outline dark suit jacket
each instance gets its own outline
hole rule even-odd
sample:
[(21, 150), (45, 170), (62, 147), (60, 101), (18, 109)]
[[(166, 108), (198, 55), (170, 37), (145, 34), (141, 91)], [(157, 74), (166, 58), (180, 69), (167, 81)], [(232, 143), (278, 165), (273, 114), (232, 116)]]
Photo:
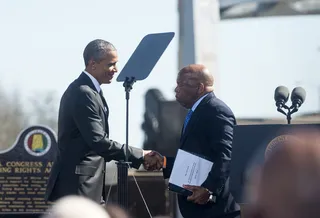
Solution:
[[(109, 134), (108, 117), (109, 113), (107, 105), (104, 98), (97, 92), (91, 80), (86, 74), (82, 73), (67, 89), (63, 95), (60, 104), (58, 123), (58, 154), (51, 171), (47, 185), (46, 200), (53, 201), (67, 195), (82, 195), (100, 203), (103, 190), (105, 174), (105, 162), (113, 160), (125, 160), (124, 146), (115, 141), (109, 140)], [(129, 160), (134, 168), (138, 168), (142, 162), (143, 150), (131, 147), (129, 149)]]
[[(208, 203), (205, 205), (201, 205), (190, 202), (183, 195), (178, 195), (179, 208), (183, 217), (188, 218), (200, 217), (202, 218), (217, 217), (223, 214), (237, 210), (238, 210), (238, 207), (229, 191), (229, 174), (232, 149), (233, 131), (234, 126), (236, 123), (233, 113), (229, 107), (212, 93), (209, 93), (200, 103), (194, 111), (180, 140), (180, 149), (193, 153), (206, 158), (214, 163), (214, 164), (206, 180), (202, 185), (204, 187), (212, 191), (217, 198), (216, 203)], [(163, 171), (165, 178), (169, 178), (174, 164), (174, 158), (167, 157), (167, 167)]]

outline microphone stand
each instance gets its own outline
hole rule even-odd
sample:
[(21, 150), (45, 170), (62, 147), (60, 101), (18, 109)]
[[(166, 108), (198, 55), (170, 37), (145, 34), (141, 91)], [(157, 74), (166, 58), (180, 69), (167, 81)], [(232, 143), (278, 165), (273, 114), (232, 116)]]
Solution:
[(129, 106), (130, 92), (132, 89), (133, 83), (135, 82), (135, 78), (134, 77), (128, 78), (127, 76), (123, 84), (124, 89), (125, 87), (126, 108), (126, 134), (125, 155), (125, 160), (121, 160), (117, 162), (118, 178), (117, 177), (118, 185), (118, 202), (124, 209), (128, 209), (128, 167), (132, 163), (128, 161), (128, 157), (129, 131)]
[[(277, 111), (285, 115), (287, 120), (287, 124), (291, 124), (292, 117), (290, 116), (294, 113), (298, 111), (298, 108), (293, 106), (293, 105), (290, 107), (286, 106), (288, 105), (282, 104), (278, 106), (277, 107)], [(286, 109), (287, 111), (286, 113), (282, 108)]]

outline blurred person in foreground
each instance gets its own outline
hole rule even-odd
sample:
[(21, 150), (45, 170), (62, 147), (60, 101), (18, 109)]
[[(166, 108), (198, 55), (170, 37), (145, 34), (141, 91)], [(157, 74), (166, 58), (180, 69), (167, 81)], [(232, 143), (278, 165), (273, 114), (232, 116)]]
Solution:
[[(58, 154), (54, 162), (48, 182), (46, 194), (46, 199), (50, 201), (54, 201), (66, 195), (81, 195), (89, 198), (97, 202), (103, 203), (105, 171), (106, 162), (113, 160), (125, 160), (125, 149), (124, 145), (109, 139), (109, 126), (108, 121), (109, 113), (109, 109), (100, 86), (103, 84), (109, 84), (118, 71), (116, 65), (118, 61), (118, 56), (116, 48), (110, 43), (103, 40), (98, 39), (90, 42), (84, 50), (83, 56), (85, 65), (85, 69), (76, 80), (72, 82), (62, 96), (60, 104), (58, 123)], [(157, 162), (154, 157), (145, 155), (151, 151), (145, 151), (141, 149), (133, 147), (129, 147), (129, 162), (131, 162), (133, 167), (138, 169), (143, 162), (151, 166)]]
[(105, 207), (106, 210), (110, 217), (111, 218), (132, 218), (124, 209), (117, 205), (113, 204), (107, 204)]
[(110, 217), (107, 212), (103, 209), (103, 207), (95, 202), (87, 198), (80, 196), (67, 196), (58, 200), (54, 205), (50, 207), (47, 211), (41, 218), (110, 218)]
[[(206, 158), (214, 163), (212, 168), (205, 182), (200, 186), (196, 186), (186, 185), (185, 188), (193, 192), (192, 196), (186, 197), (178, 194), (179, 209), (184, 218), (191, 218), (198, 217), (205, 218), (228, 217), (236, 217), (239, 213), (239, 208), (229, 190), (229, 180), (231, 156), (232, 151), (233, 129), (236, 122), (233, 112), (223, 101), (216, 97), (213, 91), (214, 81), (213, 76), (205, 66), (198, 64), (194, 64), (185, 67), (178, 72), (176, 92), (176, 100), (184, 107), (189, 110), (181, 133), (180, 144), (180, 149), (193, 153)], [(163, 172), (165, 179), (170, 177), (173, 167), (175, 158), (169, 157), (165, 157), (155, 151), (149, 154), (157, 157), (162, 164)]]
[(291, 139), (295, 139), (279, 143), (276, 149), (266, 157), (266, 161), (257, 174), (252, 179), (256, 182), (255, 187), (255, 193), (252, 193), (255, 201), (251, 204), (248, 210), (248, 218), (320, 218), (320, 151), (319, 132), (306, 133), (295, 133)]

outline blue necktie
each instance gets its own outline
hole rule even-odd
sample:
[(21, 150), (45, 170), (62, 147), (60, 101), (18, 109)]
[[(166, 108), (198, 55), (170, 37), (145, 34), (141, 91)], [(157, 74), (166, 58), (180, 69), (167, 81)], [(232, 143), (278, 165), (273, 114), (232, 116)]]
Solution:
[(183, 131), (184, 134), (184, 132), (191, 117), (193, 112), (192, 109), (190, 109), (185, 119)]

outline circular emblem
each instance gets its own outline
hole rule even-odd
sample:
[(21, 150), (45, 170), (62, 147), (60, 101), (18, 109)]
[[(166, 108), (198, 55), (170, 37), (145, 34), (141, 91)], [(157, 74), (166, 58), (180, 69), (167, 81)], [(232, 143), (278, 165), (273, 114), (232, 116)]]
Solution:
[(45, 154), (50, 150), (51, 146), (51, 139), (47, 132), (46, 132), (42, 130), (39, 129), (31, 131), (26, 135), (24, 142), (24, 146), (27, 152), (32, 155), (35, 156), (41, 156)]
[(266, 158), (275, 150), (281, 146), (285, 144), (291, 143), (292, 144), (296, 144), (299, 140), (295, 137), (292, 135), (280, 135), (273, 139), (267, 146), (265, 152), (265, 158)]

